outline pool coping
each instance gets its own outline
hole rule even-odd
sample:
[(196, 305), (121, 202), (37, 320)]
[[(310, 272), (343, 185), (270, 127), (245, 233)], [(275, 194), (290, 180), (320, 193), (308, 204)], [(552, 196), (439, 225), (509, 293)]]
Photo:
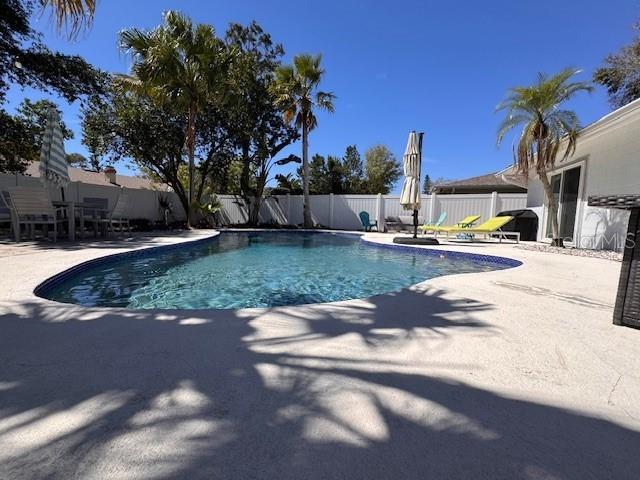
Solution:
[[(32, 293), (39, 298), (48, 301), (56, 301), (42, 296), (58, 285), (73, 276), (96, 266), (109, 263), (123, 259), (141, 257), (139, 256), (148, 255), (152, 252), (160, 250), (165, 251), (175, 250), (184, 247), (190, 247), (211, 241), (219, 236), (221, 232), (217, 231), (209, 235), (200, 238), (190, 239), (176, 243), (148, 246), (122, 252), (111, 253), (87, 260), (74, 265), (48, 278), (41, 282), (34, 288)], [(71, 304), (82, 307), (84, 305), (75, 304)], [(106, 308), (116, 308), (114, 307), (103, 307)]]
[[(122, 252), (111, 253), (78, 263), (40, 282), (32, 291), (33, 295), (43, 300), (57, 302), (45, 296), (53, 289), (65, 281), (91, 268), (129, 258), (136, 258), (152, 254), (159, 251), (169, 251), (185, 247), (190, 248), (217, 239), (221, 233), (228, 232), (236, 233), (245, 232), (286, 232), (328, 234), (355, 237), (360, 237), (360, 241), (369, 247), (410, 252), (433, 257), (440, 257), (444, 256), (500, 265), (506, 268), (513, 268), (521, 266), (523, 262), (512, 258), (443, 249), (436, 249), (405, 245), (389, 244), (379, 242), (366, 238), (362, 232), (356, 232), (310, 229), (295, 229), (290, 230), (274, 229), (231, 229), (219, 229), (210, 235), (177, 243), (144, 247)], [(432, 279), (427, 279), (404, 288), (409, 288), (427, 282)], [(75, 304), (69, 304), (74, 306), (89, 308), (83, 305)], [(123, 308), (119, 307), (100, 306), (100, 308)], [(243, 307), (247, 308), (264, 308), (262, 307)], [(334, 302), (321, 302), (317, 304), (330, 303)], [(457, 275), (455, 273), (444, 276)], [(220, 310), (218, 309), (203, 309), (207, 310)]]

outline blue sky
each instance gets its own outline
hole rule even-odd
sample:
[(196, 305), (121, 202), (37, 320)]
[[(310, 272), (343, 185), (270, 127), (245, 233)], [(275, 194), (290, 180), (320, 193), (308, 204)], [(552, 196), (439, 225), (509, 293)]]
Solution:
[[(534, 2), (506, 0), (494, 1), (340, 1), (308, 2), (218, 0), (214, 1), (104, 0), (99, 2), (93, 29), (72, 43), (54, 33), (46, 15), (35, 22), (51, 47), (68, 53), (78, 53), (97, 66), (112, 72), (128, 71), (128, 59), (117, 50), (117, 31), (127, 27), (151, 28), (161, 22), (161, 12), (170, 9), (182, 10), (198, 22), (211, 23), (222, 36), (229, 22), (247, 23), (255, 18), (286, 50), (286, 61), (299, 52), (322, 53), (326, 74), (322, 87), (337, 94), (335, 115), (319, 114), (319, 128), (312, 133), (309, 146), (312, 153), (341, 155), (348, 144), (356, 144), (361, 152), (382, 142), (401, 158), (409, 130), (425, 131), (423, 171), (433, 177), (462, 178), (501, 169), (512, 162), (510, 137), (498, 151), (495, 145), (495, 132), (501, 116), (493, 111), (509, 87), (533, 82), (538, 71), (555, 72), (569, 65), (584, 69), (581, 78), (588, 81), (605, 56), (633, 39), (632, 25), (640, 15), (640, 0), (538, 0)], [(582, 94), (570, 104), (585, 125), (610, 111), (605, 91), (599, 86), (593, 94)], [(61, 103), (66, 123), (76, 131), (76, 138), (66, 143), (66, 151), (87, 153), (80, 141), (78, 106)], [(13, 88), (8, 96), (11, 109), (25, 96), (35, 99), (44, 97), (43, 93)], [(289, 150), (299, 154), (299, 144)], [(118, 165), (119, 172), (128, 168)]]

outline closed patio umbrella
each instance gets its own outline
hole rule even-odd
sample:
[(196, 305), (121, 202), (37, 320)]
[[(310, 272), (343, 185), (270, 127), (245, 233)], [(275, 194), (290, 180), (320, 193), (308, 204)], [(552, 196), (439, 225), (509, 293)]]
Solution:
[(413, 237), (417, 238), (418, 214), (421, 204), (420, 179), (421, 161), (422, 141), (424, 133), (411, 131), (408, 140), (406, 149), (403, 156), (404, 180), (400, 198), (400, 203), (405, 210), (413, 210), (414, 224), (414, 233)]
[[(40, 155), (40, 164), (39, 168), (41, 180), (46, 184), (52, 184), (62, 188), (66, 187), (70, 181), (63, 143), (63, 138), (59, 115), (55, 108), (51, 107), (47, 113), (47, 122), (42, 141), (42, 145)], [(64, 190), (62, 192), (64, 201)]]

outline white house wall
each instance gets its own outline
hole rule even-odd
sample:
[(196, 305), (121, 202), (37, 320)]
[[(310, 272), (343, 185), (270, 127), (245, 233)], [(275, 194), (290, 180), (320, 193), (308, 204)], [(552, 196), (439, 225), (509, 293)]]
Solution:
[[(568, 166), (581, 164), (584, 169), (582, 192), (578, 205), (576, 237), (578, 247), (621, 250), (627, 230), (628, 212), (591, 207), (587, 205), (588, 195), (627, 194), (640, 194), (640, 100), (637, 100), (615, 111), (584, 129), (578, 139), (578, 146), (574, 155), (567, 162), (558, 162), (558, 169), (553, 171), (551, 175)], [(538, 232), (540, 241), (544, 236), (544, 193), (541, 182), (536, 178), (529, 181), (527, 207), (533, 209), (542, 221)]]

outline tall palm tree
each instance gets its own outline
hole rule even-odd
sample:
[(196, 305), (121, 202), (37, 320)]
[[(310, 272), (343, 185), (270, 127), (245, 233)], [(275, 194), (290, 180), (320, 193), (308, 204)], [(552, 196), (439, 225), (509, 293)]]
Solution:
[(65, 25), (68, 29), (69, 38), (75, 37), (84, 27), (89, 27), (92, 23), (96, 8), (97, 0), (41, 0), (42, 7), (45, 8), (49, 6), (51, 7), (58, 31), (62, 31)]
[(562, 104), (580, 91), (592, 91), (593, 87), (586, 82), (571, 80), (580, 70), (568, 68), (550, 77), (540, 73), (535, 84), (525, 87), (515, 87), (509, 90), (504, 101), (498, 105), (497, 110), (506, 110), (507, 115), (499, 127), (497, 134), (498, 147), (507, 133), (520, 125), (522, 129), (517, 145), (514, 149), (514, 159), (520, 172), (528, 174), (534, 169), (542, 183), (547, 197), (552, 226), (552, 245), (563, 246), (563, 239), (559, 237), (558, 218), (558, 202), (553, 192), (548, 173), (554, 166), (558, 155), (561, 151), (563, 161), (572, 156), (575, 151), (580, 127), (578, 118), (575, 112), (561, 108)]
[(324, 71), (321, 67), (321, 55), (300, 54), (294, 57), (293, 65), (278, 67), (274, 87), (277, 102), (283, 109), (286, 120), (295, 124), (302, 133), (302, 151), (303, 209), (304, 227), (309, 228), (313, 227), (311, 215), (309, 197), (309, 177), (308, 136), (310, 131), (317, 127), (317, 119), (313, 110), (319, 109), (333, 113), (335, 94), (317, 90), (322, 79)]
[(179, 12), (169, 11), (164, 14), (164, 24), (150, 31), (144, 31), (134, 28), (123, 30), (119, 35), (120, 48), (132, 56), (131, 76), (122, 75), (118, 77), (118, 83), (126, 88), (146, 94), (159, 103), (168, 102), (185, 113), (187, 122), (185, 134), (185, 147), (188, 157), (188, 198), (189, 202), (188, 225), (192, 224), (194, 189), (194, 161), (196, 141), (196, 130), (198, 114), (212, 98), (219, 94), (228, 57), (223, 42), (217, 38), (212, 25), (200, 24), (194, 26), (191, 20)]

